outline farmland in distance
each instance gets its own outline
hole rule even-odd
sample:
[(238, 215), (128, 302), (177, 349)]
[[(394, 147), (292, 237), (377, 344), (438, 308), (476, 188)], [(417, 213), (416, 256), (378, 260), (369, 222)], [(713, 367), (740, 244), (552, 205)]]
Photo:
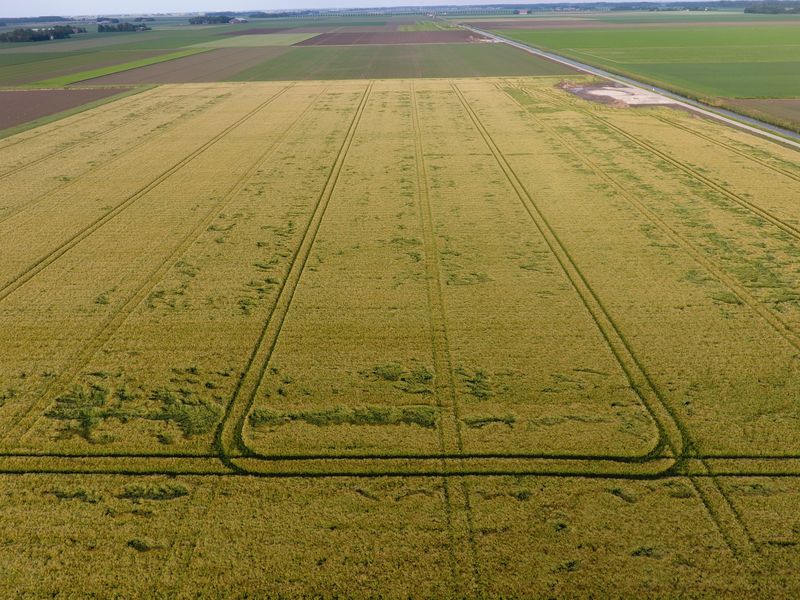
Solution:
[(332, 80), (163, 85), (0, 140), (0, 177), (6, 190), (0, 199), (0, 510), (4, 594), (25, 588), (35, 595), (105, 593), (187, 596), (209, 590), (225, 596), (243, 588), (262, 595), (425, 596), (479, 597), (552, 596), (599, 595), (704, 595), (778, 594), (797, 589), (799, 418), (800, 284), (797, 271), (800, 174), (796, 151), (666, 107), (624, 109), (587, 102), (558, 88), (562, 74), (536, 77)]
[(730, 12), (654, 13), (587, 14), (576, 17), (523, 17), (492, 20), (473, 18), (465, 22), (516, 40), (661, 87), (796, 131), (800, 130), (797, 109), (800, 99), (800, 80), (796, 75), (800, 66), (797, 41), (800, 25), (797, 15), (765, 15)]

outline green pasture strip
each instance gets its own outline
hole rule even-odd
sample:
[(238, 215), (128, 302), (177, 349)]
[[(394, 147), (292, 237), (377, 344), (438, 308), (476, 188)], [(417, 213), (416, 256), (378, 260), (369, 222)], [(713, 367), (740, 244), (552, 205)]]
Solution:
[(52, 122), (72, 116), (100, 106), (104, 104), (119, 100), (149, 90), (156, 86), (151, 84), (147, 84), (128, 89), (121, 89), (120, 93), (103, 98), (84, 104), (56, 113), (39, 118), (25, 123), (1, 130), (0, 131), (0, 140), (28, 130), (48, 124)]
[(103, 76), (177, 59), (208, 51), (210, 49), (196, 48), (192, 48), (164, 55), (139, 60), (112, 66), (82, 72), (74, 74), (36, 82), (33, 86), (38, 87), (61, 87)]
[[(154, 36), (142, 37), (136, 37), (136, 34), (124, 34), (129, 36), (127, 42), (122, 45), (120, 49), (143, 50), (161, 50), (180, 49), (210, 41), (221, 39), (221, 34), (236, 30), (230, 27), (210, 26), (206, 29), (201, 30), (195, 29), (173, 29), (153, 30)], [(122, 34), (107, 34), (111, 35), (124, 35)]]
[(239, 73), (228, 80), (237, 81), (293, 80), (382, 78), (512, 76), (545, 76), (575, 74), (568, 67), (536, 57), (506, 45), (470, 44), (423, 44), (419, 45), (351, 46), (306, 47), (294, 48), (288, 52)]
[(420, 31), (438, 31), (443, 29), (435, 23), (431, 21), (418, 21), (414, 23), (405, 24), (399, 25), (399, 31), (415, 32)]
[(157, 39), (160, 35), (154, 31), (146, 32), (104, 33), (103, 34), (95, 33), (79, 34), (67, 39), (22, 44), (18, 43), (0, 44), (0, 54), (51, 52), (66, 52), (85, 51), (103, 49), (117, 49), (116, 46), (129, 44), (134, 36), (137, 40), (148, 39)]
[(0, 54), (0, 85), (22, 85), (48, 78), (62, 77), (71, 72), (80, 72), (87, 69), (108, 67), (115, 63), (121, 64), (145, 58), (152, 58), (157, 55), (157, 51), (86, 51), (56, 53)]
[(310, 38), (319, 35), (316, 33), (270, 33), (268, 34), (261, 34), (230, 36), (221, 36), (221, 39), (200, 43), (192, 47), (215, 48), (257, 47), (280, 46), (290, 46)]

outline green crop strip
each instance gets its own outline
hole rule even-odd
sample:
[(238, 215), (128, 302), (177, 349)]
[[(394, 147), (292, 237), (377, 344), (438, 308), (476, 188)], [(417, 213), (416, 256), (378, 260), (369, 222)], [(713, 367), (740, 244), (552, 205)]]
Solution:
[(40, 81), (32, 84), (32, 87), (62, 87), (104, 76), (164, 62), (186, 57), (200, 53), (210, 51), (206, 48), (193, 48), (159, 56), (142, 59), (112, 66), (95, 69)]

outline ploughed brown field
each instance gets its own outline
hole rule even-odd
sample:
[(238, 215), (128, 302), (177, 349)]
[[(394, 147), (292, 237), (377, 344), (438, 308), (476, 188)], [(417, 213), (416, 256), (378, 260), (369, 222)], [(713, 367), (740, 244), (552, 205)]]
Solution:
[(16, 90), (0, 91), (0, 130), (8, 128), (51, 115), (97, 100), (117, 94), (120, 89), (106, 89), (45, 90)]
[(222, 48), (178, 59), (99, 77), (87, 81), (93, 85), (100, 84), (178, 83), (209, 82), (224, 80), (242, 71), (289, 51), (289, 47), (276, 47), (248, 47)]
[(487, 39), (482, 36), (464, 30), (455, 30), (453, 31), (368, 32), (361, 33), (349, 32), (343, 32), (325, 33), (295, 44), (297, 46), (344, 45), (372, 44), (377, 45), (435, 43), (446, 43), (473, 42)]

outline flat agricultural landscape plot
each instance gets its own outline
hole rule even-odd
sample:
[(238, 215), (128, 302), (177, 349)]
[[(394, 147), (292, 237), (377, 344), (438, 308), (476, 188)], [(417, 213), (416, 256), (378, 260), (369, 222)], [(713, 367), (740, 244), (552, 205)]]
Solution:
[(287, 46), (255, 47), (244, 46), (214, 49), (194, 55), (85, 80), (82, 84), (97, 85), (109, 85), (153, 83), (182, 83), (223, 81), (250, 69), (255, 68), (289, 51)]
[(337, 32), (325, 33), (306, 39), (297, 43), (298, 46), (361, 45), (411, 44), (429, 44), (436, 43), (445, 44), (475, 42), (485, 40), (483, 36), (464, 30), (454, 30), (452, 31), (406, 31), (384, 32), (363, 32), (341, 33)]
[(0, 53), (0, 86), (5, 86), (27, 84), (46, 79), (129, 62), (164, 55), (166, 51), (110, 51), (102, 53), (82, 52), (56, 52), (48, 54), (32, 52), (28, 53)]
[(756, 116), (760, 114), (764, 117), (770, 117), (784, 120), (788, 122), (793, 122), (800, 123), (800, 98), (793, 99), (738, 99), (728, 100), (733, 107)]
[[(693, 22), (678, 22), (652, 17), (648, 22), (626, 21), (611, 23), (598, 20), (574, 20), (567, 26), (550, 27), (551, 21), (511, 21), (508, 26), (504, 22), (484, 23), (502, 35), (634, 78), (732, 108), (741, 110), (741, 106), (730, 99), (800, 98), (800, 20), (791, 18), (768, 20), (750, 19), (750, 15), (740, 15), (738, 20), (710, 23), (697, 19)], [(765, 116), (777, 124), (795, 129), (800, 128), (800, 121), (766, 105), (760, 109), (761, 119)]]
[(119, 89), (108, 88), (102, 89), (48, 90), (0, 90), (0, 131), (9, 128), (75, 108), (88, 103), (121, 93)]
[(796, 595), (800, 464), (800, 273), (800, 165), (795, 151), (666, 107), (621, 108), (589, 102), (558, 89), (563, 77), (209, 83), (160, 86), (0, 141), (0, 197), (0, 528), (1, 592), (34, 595), (213, 595), (386, 597), (715, 596)]
[(249, 33), (246, 35), (232, 35), (221, 37), (220, 39), (201, 43), (196, 46), (214, 48), (237, 47), (287, 46), (297, 44), (317, 35), (313, 33), (296, 33), (288, 32), (286, 33), (266, 33), (261, 35)]
[(228, 80), (241, 81), (295, 80), (394, 78), (415, 77), (419, 78), (545, 75), (567, 75), (575, 72), (567, 66), (533, 56), (504, 44), (403, 44), (405, 45), (294, 47), (288, 52), (230, 76)]

